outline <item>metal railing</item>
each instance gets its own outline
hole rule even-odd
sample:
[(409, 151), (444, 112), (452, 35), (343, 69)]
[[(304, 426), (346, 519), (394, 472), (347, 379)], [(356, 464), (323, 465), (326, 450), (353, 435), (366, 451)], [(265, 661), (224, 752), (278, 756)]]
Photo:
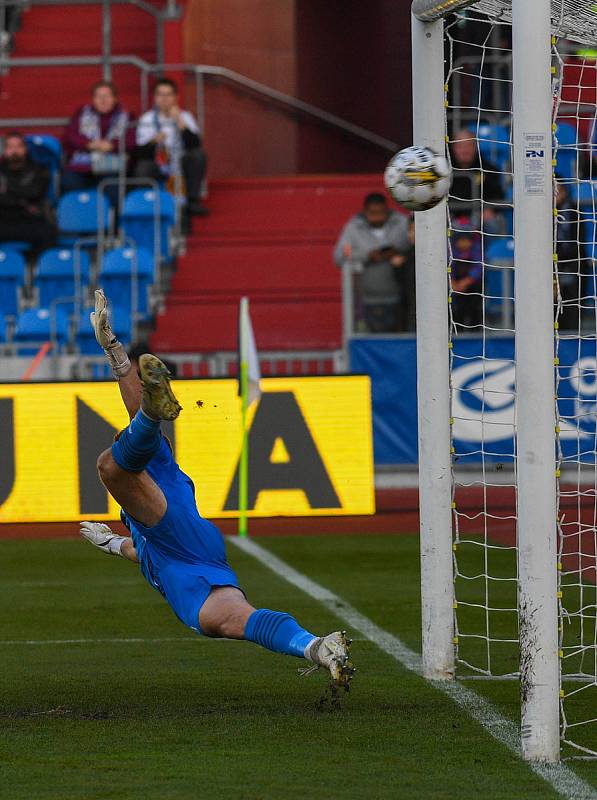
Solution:
[[(392, 153), (396, 151), (398, 145), (394, 142), (309, 103), (305, 102), (227, 68), (207, 65), (198, 65), (193, 68), (200, 81), (207, 79), (223, 80), (244, 91), (255, 94), (259, 97), (282, 105), (299, 114), (303, 114), (328, 126), (335, 128), (375, 146)], [(197, 115), (201, 118), (199, 107)]]
[(342, 277), (342, 340), (344, 368), (349, 370), (349, 350), (350, 340), (357, 332), (360, 319), (360, 277), (364, 269), (364, 263), (353, 259), (348, 259), (343, 262), (341, 269)]
[[(263, 377), (290, 376), (309, 376), (324, 375), (343, 372), (342, 353), (336, 349), (331, 351), (263, 352), (259, 354)], [(34, 381), (113, 380), (111, 369), (104, 356), (98, 351), (98, 356), (59, 352), (55, 345), (35, 374)], [(180, 379), (213, 378), (235, 378), (236, 353), (230, 352), (214, 353), (189, 353), (163, 354), (164, 359), (176, 367), (176, 377)], [(31, 364), (32, 356), (17, 356), (11, 347), (0, 346), (0, 382), (18, 381)], [(38, 342), (30, 343), (19, 343), (22, 348), (37, 350), (42, 345)]]
[[(504, 51), (498, 54), (464, 55), (456, 59), (449, 79), (450, 95), (448, 118), (455, 132), (467, 123), (476, 122), (481, 118), (485, 122), (504, 125), (504, 116), (511, 117), (509, 97), (505, 103), (504, 93), (511, 86), (512, 64), (511, 52)], [(505, 77), (495, 77), (498, 71), (506, 69), (507, 73)], [(480, 93), (482, 101), (488, 101), (479, 103)]]
[[(225, 82), (245, 94), (252, 94), (262, 101), (280, 106), (293, 115), (303, 115), (325, 126), (335, 129), (392, 154), (398, 147), (397, 143), (313, 105), (296, 98), (227, 68), (207, 65), (177, 64), (151, 64), (135, 56), (112, 56), (109, 63), (113, 66), (130, 66), (139, 70), (141, 106), (145, 109), (149, 104), (149, 79), (151, 75), (172, 72), (184, 73), (194, 78), (196, 111), (202, 132), (206, 127), (205, 82)], [(102, 57), (97, 56), (5, 58), (0, 55), (0, 69), (65, 67), (100, 66), (104, 63)], [(68, 118), (60, 117), (19, 117), (0, 119), (0, 128), (53, 127), (62, 127), (68, 122)]]
[[(113, 177), (109, 176), (100, 181), (97, 189), (100, 199), (100, 208), (107, 189), (115, 185), (118, 189), (118, 209), (120, 215), (123, 209), (126, 191), (131, 188), (147, 188), (155, 194), (155, 207), (153, 215), (153, 255), (155, 270), (155, 282), (161, 286), (163, 264), (161, 234), (161, 187), (157, 180), (150, 178), (129, 178), (123, 172)], [(118, 227), (114, 221), (117, 215), (113, 214), (111, 224), (106, 232), (101, 225), (98, 229), (98, 263), (101, 263), (106, 250), (116, 246), (121, 246), (137, 248), (139, 244), (125, 235), (120, 217)], [(180, 229), (179, 196), (176, 194), (175, 244), (180, 236)]]
[(73, 5), (97, 5), (101, 3), (102, 9), (102, 49), (101, 62), (103, 79), (111, 80), (113, 60), (112, 53), (112, 23), (111, 6), (116, 5), (128, 5), (138, 8), (155, 19), (156, 25), (156, 62), (161, 65), (164, 61), (164, 23), (168, 21), (174, 21), (180, 18), (182, 11), (176, 0), (168, 0), (162, 7), (158, 7), (142, 0), (0, 0), (0, 31), (5, 30), (6, 9), (11, 8), (18, 10), (26, 9), (32, 6)]
[[(291, 376), (310, 376), (336, 374), (346, 371), (342, 350), (330, 350), (328, 351), (259, 351), (259, 358), (262, 377)], [(164, 359), (176, 367), (176, 377), (180, 379), (201, 378), (236, 378), (237, 352), (223, 351), (214, 353), (171, 353), (163, 354)], [(64, 379), (83, 380), (112, 377), (110, 368), (103, 355), (89, 356), (67, 357), (69, 368), (63, 371)], [(2, 363), (0, 359), (0, 381), (2, 378)]]

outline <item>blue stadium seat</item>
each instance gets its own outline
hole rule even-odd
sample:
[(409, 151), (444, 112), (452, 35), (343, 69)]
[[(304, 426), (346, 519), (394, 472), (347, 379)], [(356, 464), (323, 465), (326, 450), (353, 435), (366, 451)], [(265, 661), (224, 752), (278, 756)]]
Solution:
[(477, 137), (482, 158), (494, 164), (500, 171), (504, 171), (509, 168), (511, 160), (511, 153), (510, 132), (509, 128), (505, 126), (481, 122), (477, 125), (472, 125), (468, 127)]
[(593, 207), (597, 200), (597, 195), (594, 182), (587, 180), (583, 180), (572, 183), (564, 183), (567, 189), (571, 200), (574, 206), (578, 205), (582, 207), (588, 206)]
[[(87, 355), (101, 355), (101, 351), (95, 337), (90, 321), (90, 313), (94, 311), (93, 306), (82, 310), (77, 326), (76, 343), (80, 353)], [(125, 346), (129, 345), (132, 339), (132, 322), (129, 310), (125, 308), (111, 307), (109, 313), (113, 331), (116, 336)]]
[(154, 281), (155, 267), (152, 252), (142, 247), (136, 248), (125, 247), (113, 250), (105, 254), (99, 276), (99, 281), (108, 297), (118, 298), (118, 304), (130, 312), (133, 307), (133, 295), (134, 281), (133, 276), (136, 263), (137, 300), (136, 307), (137, 313), (143, 316), (148, 314), (148, 288)]
[(53, 340), (53, 332), (60, 350), (68, 341), (69, 326), (68, 315), (58, 307), (55, 311), (53, 320), (50, 310), (46, 308), (38, 308), (24, 311), (19, 315), (13, 339), (20, 355), (29, 355), (37, 352), (37, 347), (30, 347), (31, 343), (40, 344)]
[(577, 175), (577, 160), (578, 150), (577, 135), (578, 137), (577, 129), (569, 123), (559, 122), (554, 137), (554, 147), (556, 138), (557, 140), (556, 165), (555, 170), (557, 176), (561, 178), (575, 178)]
[(59, 169), (61, 165), (62, 149), (59, 139), (49, 134), (29, 134), (25, 136), (28, 152), (32, 160), (49, 168)]
[(99, 229), (106, 230), (109, 224), (110, 214), (110, 206), (106, 196), (100, 196), (96, 190), (80, 192), (69, 192), (62, 196), (58, 203), (57, 214), (58, 226), (60, 233), (60, 244), (66, 245), (71, 244), (80, 236), (96, 236)]
[(514, 239), (509, 237), (500, 237), (492, 241), (486, 248), (485, 259), (486, 263), (490, 265), (509, 266), (513, 266), (514, 262)]
[(121, 217), (124, 234), (131, 239), (139, 246), (144, 246), (155, 252), (156, 246), (155, 215), (159, 217), (160, 256), (166, 260), (170, 259), (169, 232), (175, 221), (175, 201), (172, 195), (164, 190), (141, 189), (130, 192), (126, 197)]
[(19, 289), (24, 286), (25, 280), (25, 272), (26, 268), (23, 256), (17, 251), (6, 250), (0, 249), (0, 307), (5, 315), (10, 315), (15, 316), (18, 312), (19, 296)]
[(4, 251), (15, 251), (21, 253), (28, 252), (31, 248), (31, 244), (28, 242), (13, 240), (15, 241), (6, 241), (0, 243), (0, 249)]
[(7, 328), (5, 319), (3, 314), (0, 310), (0, 342), (4, 344), (7, 340)]
[(484, 269), (484, 285), (485, 307), (486, 313), (497, 315), (501, 312), (504, 297), (506, 293), (504, 283), (505, 273), (504, 269), (488, 268)]
[[(41, 307), (50, 307), (53, 301), (59, 298), (76, 297), (76, 265), (79, 264), (80, 276), (80, 302), (82, 302), (89, 283), (90, 263), (87, 252), (56, 248), (44, 252), (38, 261), (35, 284), (39, 290), (39, 302)], [(71, 314), (75, 305), (75, 301), (68, 303), (60, 303), (60, 308)]]
[(46, 134), (30, 134), (25, 136), (25, 140), (29, 155), (33, 161), (45, 167), (49, 170), (51, 179), (50, 186), (48, 193), (48, 198), (53, 204), (57, 200), (61, 165), (62, 161), (62, 149), (60, 141), (56, 137)]

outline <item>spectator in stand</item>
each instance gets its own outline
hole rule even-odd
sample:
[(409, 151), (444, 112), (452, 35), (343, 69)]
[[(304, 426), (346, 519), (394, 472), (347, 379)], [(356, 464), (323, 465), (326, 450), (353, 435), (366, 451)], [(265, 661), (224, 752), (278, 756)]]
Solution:
[(10, 132), (5, 139), (3, 155), (0, 161), (0, 242), (13, 241), (26, 241), (36, 253), (55, 244), (56, 230), (47, 215), (47, 195), (50, 179), (48, 171), (43, 167), (34, 163), (28, 156), (26, 144), (23, 135), (18, 132)]
[(362, 273), (360, 277), (360, 295), (365, 325), (370, 333), (396, 332), (399, 320), (400, 284), (397, 273), (405, 265), (410, 247), (408, 228), (408, 218), (389, 208), (385, 195), (373, 192), (365, 197), (363, 210), (349, 220), (342, 231), (335, 247), (334, 258), (337, 265), (341, 267), (348, 261), (362, 265)]
[(14, 47), (14, 35), (20, 26), (20, 22), (22, 11), (21, 7), (16, 4), (12, 5), (5, 5), (0, 8), (0, 55), (6, 58), (10, 55)]
[[(64, 133), (63, 140), (66, 162), (62, 177), (62, 192), (75, 191), (83, 191), (95, 188), (103, 178), (116, 176), (126, 168), (128, 156), (135, 146), (135, 132), (131, 124), (133, 118), (119, 103), (115, 87), (110, 82), (102, 81), (94, 85), (91, 92), (91, 102), (84, 105), (74, 113)], [(114, 205), (118, 193), (116, 185), (106, 188), (106, 193)]]
[(457, 327), (464, 327), (467, 333), (481, 326), (483, 321), (483, 271), (481, 241), (481, 236), (465, 218), (456, 220), (456, 229), (452, 232), (451, 243), (452, 260), (451, 265), (451, 277), (452, 299), (451, 308), (453, 321)]
[(504, 233), (504, 222), (500, 212), (500, 204), (504, 203), (505, 198), (502, 182), (502, 176), (496, 166), (486, 160), (481, 161), (477, 141), (473, 132), (467, 129), (462, 129), (456, 133), (451, 145), (451, 152), (453, 176), (450, 205), (458, 215), (465, 215), (485, 233), (494, 234)]
[(204, 216), (209, 212), (201, 203), (200, 196), (207, 160), (202, 144), (199, 128), (195, 119), (189, 112), (180, 108), (177, 85), (173, 80), (166, 78), (159, 79), (154, 88), (154, 107), (141, 116), (137, 130), (137, 163), (134, 175), (139, 178), (150, 178), (167, 184), (170, 190), (176, 191), (176, 179), (179, 175), (184, 181), (183, 189), (187, 199), (186, 209), (188, 214)]

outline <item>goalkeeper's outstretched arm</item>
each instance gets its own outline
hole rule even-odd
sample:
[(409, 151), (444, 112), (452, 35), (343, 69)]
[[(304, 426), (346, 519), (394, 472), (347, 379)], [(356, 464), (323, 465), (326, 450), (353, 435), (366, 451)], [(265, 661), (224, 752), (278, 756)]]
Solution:
[(133, 562), (138, 563), (137, 553), (131, 538), (126, 536), (121, 536), (114, 534), (107, 524), (96, 522), (84, 521), (80, 523), (80, 530), (81, 536), (99, 549), (108, 554), (120, 556)]
[(141, 382), (136, 370), (132, 369), (131, 363), (124, 347), (117, 339), (112, 330), (108, 317), (107, 308), (108, 304), (107, 299), (102, 290), (95, 290), (95, 311), (91, 313), (90, 318), (98, 343), (102, 348), (111, 367), (114, 376), (118, 381), (122, 398), (131, 421), (141, 406)]

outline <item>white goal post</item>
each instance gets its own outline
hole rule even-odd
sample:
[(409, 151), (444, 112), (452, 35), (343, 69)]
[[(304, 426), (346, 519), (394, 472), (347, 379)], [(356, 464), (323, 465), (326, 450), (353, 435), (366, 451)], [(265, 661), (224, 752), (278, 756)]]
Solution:
[[(446, 94), (444, 66), (444, 17), (450, 13), (470, 7), (512, 24), (512, 135), (515, 249), (514, 258), (516, 323), (515, 327), (517, 539), (521, 706), (521, 743), (524, 759), (557, 762), (560, 756), (560, 694), (556, 456), (556, 406), (554, 368), (553, 232), (554, 212), (552, 148), (553, 102), (551, 57), (553, 20), (573, 34), (579, 24), (580, 0), (501, 0), (415, 0), (412, 7), (414, 144), (444, 152), (446, 137)], [(419, 447), (423, 653), (425, 675), (435, 679), (451, 679), (455, 675), (454, 586), (452, 514), (454, 499), (451, 478), (451, 390), (449, 372), (451, 342), (447, 304), (446, 209), (445, 202), (433, 210), (416, 214)], [(587, 13), (587, 26), (593, 22)]]

